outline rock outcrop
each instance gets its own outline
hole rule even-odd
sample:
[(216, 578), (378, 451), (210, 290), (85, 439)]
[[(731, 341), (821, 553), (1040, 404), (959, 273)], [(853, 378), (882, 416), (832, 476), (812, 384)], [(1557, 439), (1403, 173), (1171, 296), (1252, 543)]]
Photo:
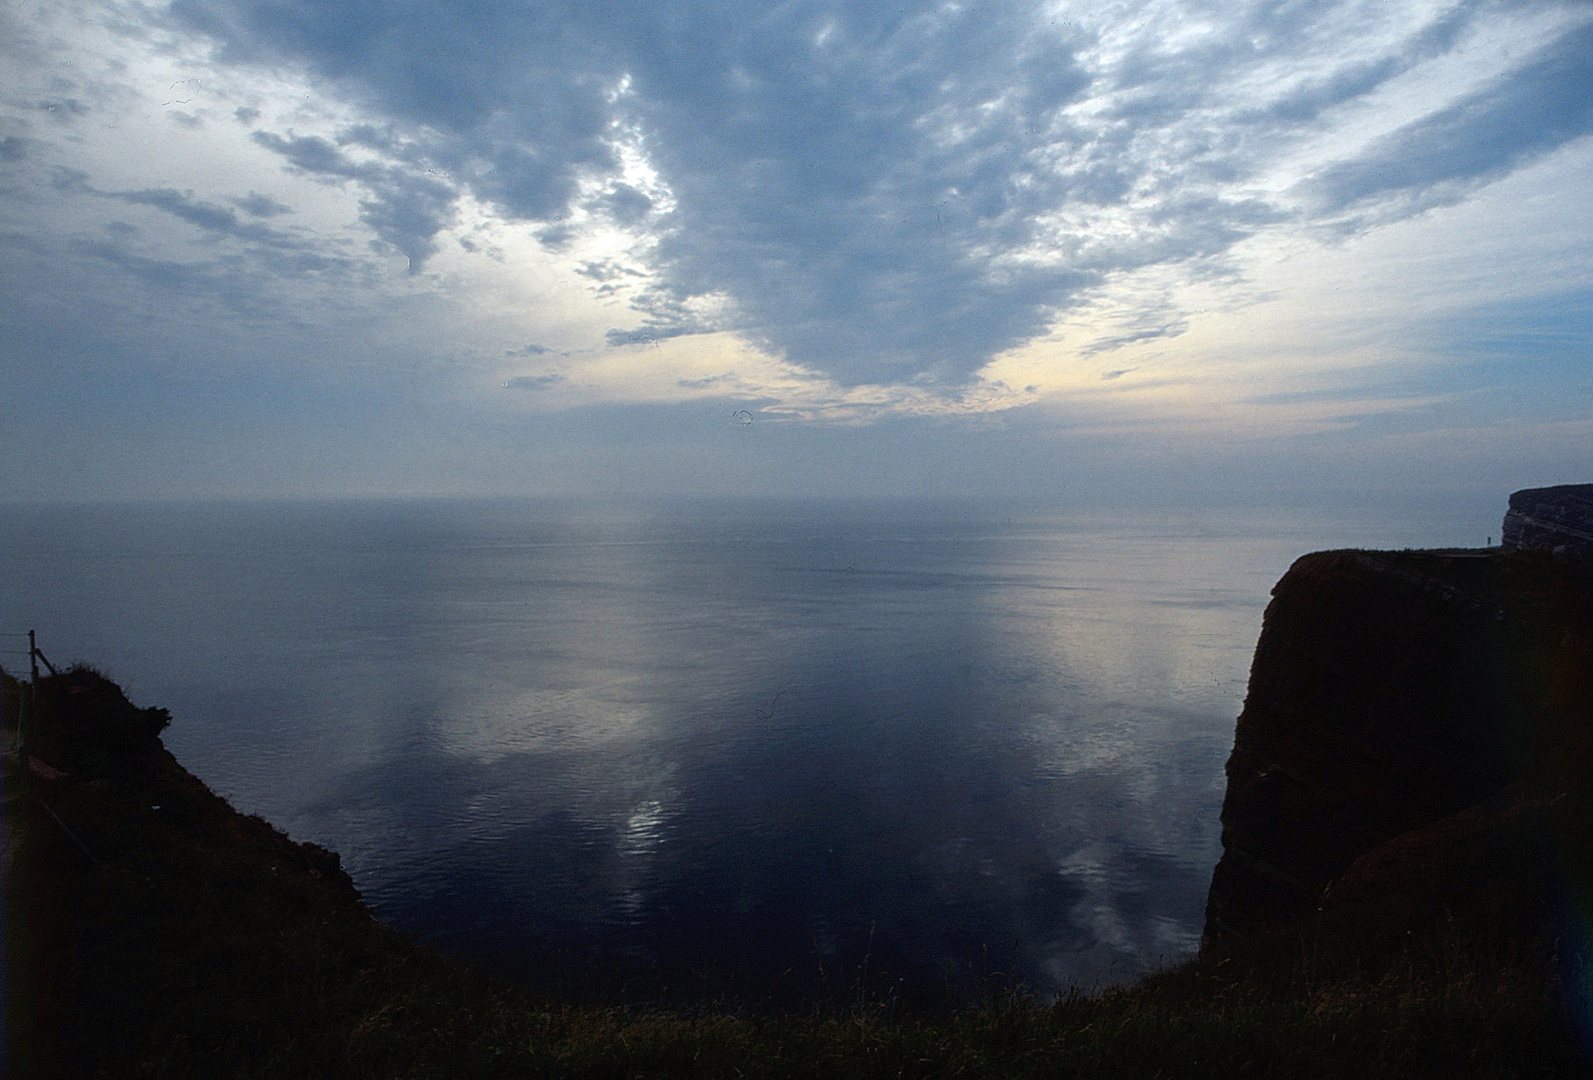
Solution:
[(1521, 490), (1512, 494), (1504, 521), (1501, 541), (1503, 548), (1560, 551), (1593, 556), (1593, 483)]
[[(242, 815), (179, 764), (159, 738), (172, 719), (167, 709), (134, 707), (118, 685), (91, 668), (80, 667), (41, 679), (37, 688), (38, 719), (31, 750), (30, 784), (53, 799), (79, 787), (96, 787), (102, 794), (138, 792), (141, 804), (161, 805), (167, 821), (179, 822), (190, 837), (270, 858), (285, 873), (296, 873), (325, 884), (341, 904), (359, 906), (359, 895), (337, 853), (314, 844), (296, 842), (257, 815)], [(6, 728), (16, 725), (16, 683), (6, 675)], [(115, 852), (116, 844), (106, 839), (106, 851)]]
[(1364, 897), (1419, 864), (1428, 865), (1510, 815), (1511, 807), (1588, 776), (1593, 758), (1593, 562), (1509, 549), (1501, 552), (1324, 552), (1300, 558), (1272, 591), (1228, 768), (1222, 856), (1214, 874), (1207, 907), (1206, 941), (1253, 935), (1319, 910), (1332, 890)]

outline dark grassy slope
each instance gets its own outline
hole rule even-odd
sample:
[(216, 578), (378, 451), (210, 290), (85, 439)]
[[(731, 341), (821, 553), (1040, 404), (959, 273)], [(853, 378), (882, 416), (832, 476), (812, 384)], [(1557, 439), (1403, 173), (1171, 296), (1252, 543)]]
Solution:
[[(561, 1001), (480, 976), (389, 931), (369, 917), (330, 853), (293, 844), (263, 821), (238, 815), (179, 767), (157, 741), (164, 714), (133, 708), (113, 685), (84, 670), (45, 683), (60, 735), (43, 749), (71, 778), (33, 783), (34, 796), (20, 797), (15, 768), (6, 773), (6, 824), (14, 849), (6, 880), (7, 1076), (190, 1076), (907, 1077), (1580, 1076), (1583, 1062), (1562, 1018), (1559, 981), (1579, 978), (1578, 949), (1543, 898), (1568, 898), (1593, 836), (1593, 802), (1584, 783), (1548, 768), (1470, 825), (1447, 816), (1375, 847), (1334, 884), (1335, 901), (1273, 929), (1216, 943), (1198, 960), (1119, 992), (1051, 1004), (1011, 994), (930, 1015), (906, 1015), (852, 992), (795, 1014), (629, 1009)], [(76, 840), (42, 809), (47, 804)]]

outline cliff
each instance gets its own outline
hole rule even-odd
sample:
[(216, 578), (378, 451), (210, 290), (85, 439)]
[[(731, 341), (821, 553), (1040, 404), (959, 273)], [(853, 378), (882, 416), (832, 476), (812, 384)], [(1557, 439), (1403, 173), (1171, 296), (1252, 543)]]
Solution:
[[(1222, 814), (1224, 851), (1210, 888), (1205, 936), (1208, 947), (1288, 925), (1333, 904), (1398, 892), (1464, 865), (1472, 882), (1504, 871), (1478, 854), (1507, 836), (1522, 836), (1567, 794), (1585, 795), (1593, 751), (1593, 563), (1566, 555), (1519, 549), (1499, 551), (1317, 553), (1299, 559), (1275, 587), (1264, 621), (1227, 771), (1228, 785)], [(1508, 873), (1529, 876), (1538, 871), (1523, 862)], [(1512, 498), (1512, 510), (1541, 503)]]
[[(340, 990), (361, 965), (379, 972), (403, 946), (372, 920), (335, 852), (293, 840), (258, 816), (240, 814), (179, 764), (158, 737), (171, 719), (164, 709), (136, 708), (117, 685), (90, 669), (78, 668), (40, 680), (37, 690), (39, 720), (27, 762), (11, 749), (5, 759), (5, 1070), (16, 1076), (226, 1075), (224, 1063), (240, 1056), (268, 1062), (272, 1044), (325, 1045), (322, 1022), (337, 1023), (350, 998)], [(15, 745), (19, 686), (5, 677), (6, 741)]]
[[(39, 681), (37, 700), (42, 721), (33, 737), (31, 771), (26, 788), (36, 799), (23, 804), (20, 776), (7, 785), (8, 793), (20, 803), (37, 809), (61, 798), (72, 802), (82, 790), (103, 796), (114, 792), (125, 810), (134, 799), (139, 812), (147, 808), (166, 825), (174, 825), (186, 839), (248, 851), (271, 862), (277, 871), (300, 875), (320, 883), (330, 899), (343, 906), (359, 908), (359, 895), (336, 853), (311, 843), (296, 843), (259, 816), (240, 814), (178, 763), (158, 737), (171, 720), (166, 709), (134, 707), (120, 687), (91, 669), (79, 668)], [(93, 849), (68, 829), (65, 834), (91, 860), (102, 861)], [(107, 836), (99, 854), (118, 855), (122, 844)]]
[(1566, 552), (1587, 555), (1593, 554), (1593, 483), (1521, 490), (1511, 495), (1501, 537), (1502, 547)]

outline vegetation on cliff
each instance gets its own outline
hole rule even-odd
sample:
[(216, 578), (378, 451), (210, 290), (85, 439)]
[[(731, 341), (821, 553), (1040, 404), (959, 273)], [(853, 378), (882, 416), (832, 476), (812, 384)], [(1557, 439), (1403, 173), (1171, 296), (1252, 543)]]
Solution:
[[(982, 999), (927, 1014), (907, 1013), (860, 978), (802, 1011), (750, 1011), (727, 1002), (686, 1009), (612, 1004), (578, 991), (552, 996), (482, 975), (398, 935), (371, 918), (332, 852), (293, 843), (262, 820), (238, 814), (179, 766), (158, 740), (167, 716), (133, 707), (113, 684), (84, 668), (41, 681), (41, 703), (57, 735), (38, 743), (47, 763), (69, 775), (24, 777), (10, 755), (6, 779), (6, 1066), (10, 1076), (203, 1077), (905, 1077), (1562, 1076), (1584, 1064), (1571, 1022), (1584, 976), (1573, 921), (1580, 853), (1593, 835), (1593, 796), (1564, 777), (1516, 793), (1480, 821), (1449, 822), (1455, 835), (1404, 835), (1412, 850), (1356, 861), (1336, 876), (1336, 900), (1254, 934), (1225, 935), (1192, 961), (1123, 989), (1047, 1002), (998, 986)], [(15, 684), (7, 681), (7, 724), (15, 726)]]

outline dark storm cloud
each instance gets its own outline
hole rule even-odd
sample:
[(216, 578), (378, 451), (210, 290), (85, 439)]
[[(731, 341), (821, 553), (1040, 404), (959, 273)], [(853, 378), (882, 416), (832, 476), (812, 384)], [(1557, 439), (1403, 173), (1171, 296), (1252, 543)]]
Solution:
[[(958, 386), (1000, 351), (1025, 343), (1115, 275), (1147, 266), (1220, 261), (1237, 242), (1292, 213), (1253, 187), (1301, 133), (1458, 42), (1496, 7), (1480, 2), (1457, 3), (1405, 34), (1346, 51), (1339, 40), (1358, 20), (1337, 4), (1186, 4), (1170, 15), (1151, 11), (1131, 36), (1115, 22), (1014, 3), (799, 2), (769, 7), (700, 0), (669, 3), (324, 4), (241, 0), (175, 0), (175, 17), (213, 37), (224, 62), (303, 65), (387, 126), (350, 128), (336, 140), (261, 131), (254, 138), (303, 172), (360, 184), (364, 220), (420, 266), (464, 190), (529, 223), (548, 250), (564, 251), (581, 236), (581, 213), (647, 234), (649, 285), (638, 292), (615, 278), (592, 288), (630, 297), (641, 325), (609, 331), (614, 345), (727, 329), (843, 383), (908, 381)], [(1413, 212), (1455, 187), (1496, 176), (1590, 129), (1593, 40), (1585, 28), (1571, 33), (1482, 93), (1431, 115), (1323, 172), (1307, 187), (1311, 215), (1395, 200), (1392, 213)], [(621, 168), (625, 140), (642, 148), (669, 195), (638, 186)], [(1093, 228), (1091, 212), (1118, 214), (1121, 228)], [(378, 160), (350, 157), (354, 146), (370, 148)]]

